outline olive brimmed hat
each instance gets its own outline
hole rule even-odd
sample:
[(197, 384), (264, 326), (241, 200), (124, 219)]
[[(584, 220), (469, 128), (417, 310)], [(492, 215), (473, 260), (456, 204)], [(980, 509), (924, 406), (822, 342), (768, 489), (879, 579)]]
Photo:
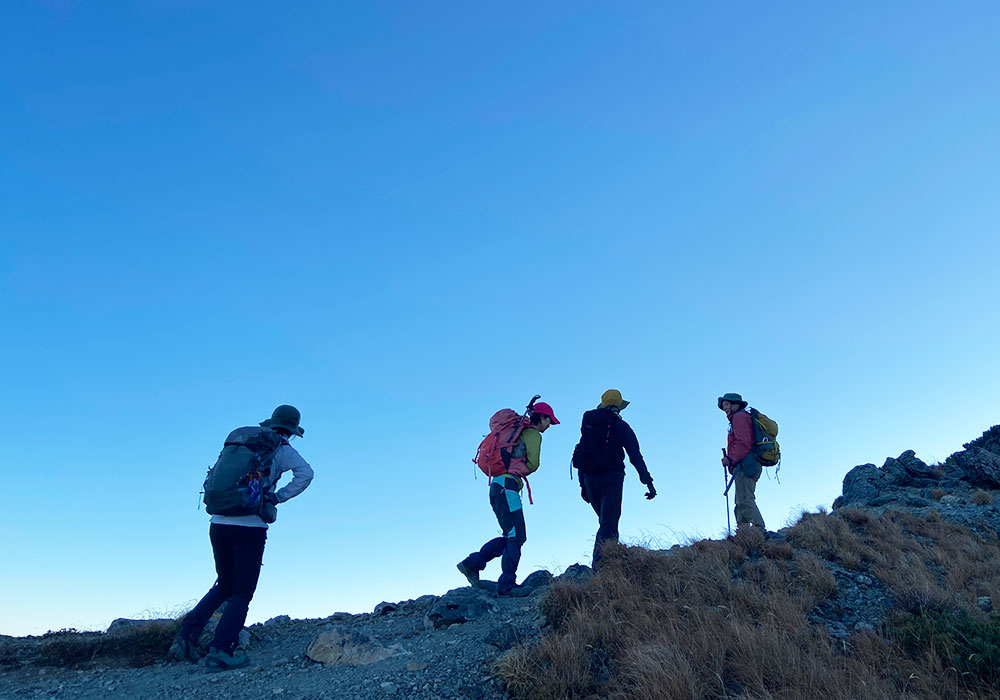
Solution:
[(271, 418), (259, 423), (260, 426), (267, 428), (282, 428), (297, 436), (302, 437), (304, 434), (304, 430), (299, 424), (301, 418), (299, 410), (293, 406), (289, 405), (281, 405), (274, 409)]
[(623, 399), (619, 390), (615, 389), (607, 389), (602, 395), (600, 404), (597, 408), (616, 408), (620, 411), (624, 409), (630, 402)]
[(717, 403), (719, 409), (722, 410), (722, 401), (729, 401), (733, 403), (739, 403), (740, 405), (739, 411), (745, 409), (748, 404), (747, 402), (743, 400), (741, 394), (729, 392), (718, 398)]

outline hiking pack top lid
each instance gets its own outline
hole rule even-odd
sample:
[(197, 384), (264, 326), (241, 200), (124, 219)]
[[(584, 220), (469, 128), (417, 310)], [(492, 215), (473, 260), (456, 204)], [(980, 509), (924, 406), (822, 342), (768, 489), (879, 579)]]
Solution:
[(555, 416), (553, 410), (549, 404), (545, 402), (536, 402), (532, 408), (532, 412), (550, 417), (552, 424), (559, 424), (560, 422)]
[(741, 395), (737, 393), (729, 392), (718, 398), (717, 403), (719, 409), (722, 410), (722, 401), (728, 401), (741, 404), (739, 411), (743, 409), (748, 405), (746, 401), (743, 400)]
[(297, 436), (302, 437), (304, 434), (304, 429), (300, 427), (300, 411), (293, 406), (289, 405), (279, 405), (273, 412), (271, 418), (259, 423), (260, 426), (267, 428), (282, 428)]
[(598, 408), (618, 407), (619, 411), (624, 409), (630, 402), (623, 399), (620, 391), (616, 389), (608, 389), (602, 394), (601, 403)]

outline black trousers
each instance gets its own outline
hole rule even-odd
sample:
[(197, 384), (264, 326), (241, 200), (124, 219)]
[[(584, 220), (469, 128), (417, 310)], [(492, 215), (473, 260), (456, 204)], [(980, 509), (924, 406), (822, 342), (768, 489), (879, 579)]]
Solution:
[(216, 524), (210, 524), (210, 535), (217, 576), (216, 582), (191, 612), (183, 620), (181, 634), (191, 642), (196, 642), (210, 618), (223, 603), (227, 603), (210, 646), (231, 653), (238, 644), (238, 636), (245, 623), (249, 606), (258, 582), (267, 532), (266, 528)]
[(596, 535), (593, 553), (593, 566), (596, 571), (599, 563), (599, 550), (602, 543), (609, 540), (617, 542), (619, 538), (619, 524), (622, 504), (624, 473), (615, 471), (596, 474), (579, 473), (583, 493), (599, 518), (599, 527)]

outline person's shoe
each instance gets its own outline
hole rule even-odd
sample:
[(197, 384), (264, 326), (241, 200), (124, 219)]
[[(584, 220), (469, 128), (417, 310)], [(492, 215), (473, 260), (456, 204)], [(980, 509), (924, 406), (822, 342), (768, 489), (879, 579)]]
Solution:
[(205, 658), (205, 665), (207, 670), (215, 672), (236, 669), (244, 667), (249, 664), (249, 658), (245, 653), (236, 651), (232, 654), (228, 654), (221, 650), (213, 648), (211, 648)]
[(172, 659), (179, 661), (185, 661), (196, 662), (200, 660), (200, 655), (197, 649), (197, 645), (193, 643), (179, 633), (173, 641), (168, 651), (168, 656)]
[(508, 588), (498, 588), (497, 593), (497, 597), (526, 597), (531, 594), (532, 590), (523, 586), (517, 585)]
[(456, 565), (457, 568), (469, 582), (472, 587), (477, 588), (481, 588), (481, 583), (479, 575), (479, 571), (476, 570), (467, 565), (464, 560)]

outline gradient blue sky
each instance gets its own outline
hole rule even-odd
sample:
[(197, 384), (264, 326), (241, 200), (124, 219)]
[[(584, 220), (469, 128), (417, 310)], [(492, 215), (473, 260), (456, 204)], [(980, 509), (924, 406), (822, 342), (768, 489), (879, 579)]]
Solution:
[(926, 461), (941, 460), (997, 421), (997, 307), (1000, 13), (995, 3), (660, 3), (444, 3), (77, 2), (49, 0), (0, 7), (0, 293), (5, 492), (0, 567), (0, 634), (31, 634), (67, 627), (101, 629), (116, 617), (178, 612), (201, 596), (214, 578), (199, 485), (229, 429), (263, 420), (279, 402), (298, 405), (307, 433), (296, 445), (317, 472), (312, 488), (280, 509), (249, 618), (315, 617), (448, 590), (464, 583), (453, 564), (497, 532), (484, 481), (470, 461), (492, 412), (541, 393), (564, 423), (546, 432), (520, 573), (588, 561), (597, 522), (567, 470), (581, 416), (609, 386), (620, 388), (661, 496), (648, 504), (631, 469), (626, 486), (622, 537), (662, 545), (725, 532), (720, 455), (727, 424), (714, 399), (735, 390), (781, 423), (782, 482), (761, 481), (758, 501), (772, 529), (836, 498), (847, 469), (913, 448)]

